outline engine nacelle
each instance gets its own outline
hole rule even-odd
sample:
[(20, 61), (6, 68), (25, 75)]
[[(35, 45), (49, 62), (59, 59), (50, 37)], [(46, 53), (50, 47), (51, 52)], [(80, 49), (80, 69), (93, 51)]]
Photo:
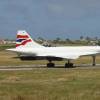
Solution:
[(19, 57), (20, 59), (21, 60), (25, 60), (27, 61), (30, 60), (28, 61), (33, 60), (38, 60), (37, 57), (27, 56), (23, 56)]
[(45, 60), (58, 61), (62, 61), (63, 59), (62, 58), (54, 57), (46, 57), (34, 56), (20, 56), (19, 58), (24, 61), (37, 60)]

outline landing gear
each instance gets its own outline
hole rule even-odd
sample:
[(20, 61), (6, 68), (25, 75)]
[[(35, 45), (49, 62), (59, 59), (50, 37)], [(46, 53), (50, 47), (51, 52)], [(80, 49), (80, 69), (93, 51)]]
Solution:
[(73, 63), (65, 63), (65, 68), (73, 68)]
[(96, 66), (96, 56), (92, 56), (93, 60), (92, 66)]
[[(67, 68), (73, 68), (73, 66), (74, 68), (73, 63), (69, 62), (71, 61), (69, 59), (67, 63), (66, 62), (64, 67)], [(55, 66), (54, 62), (53, 64), (52, 61), (53, 60), (49, 60), (48, 59), (49, 63), (47, 63), (47, 67), (50, 68), (54, 68)]]
[(51, 62), (53, 61), (49, 60), (49, 63), (47, 65), (48, 68), (52, 68), (55, 67), (55, 64)]
[(70, 60), (68, 60), (68, 63), (65, 63), (65, 68), (73, 68), (73, 63), (70, 62)]

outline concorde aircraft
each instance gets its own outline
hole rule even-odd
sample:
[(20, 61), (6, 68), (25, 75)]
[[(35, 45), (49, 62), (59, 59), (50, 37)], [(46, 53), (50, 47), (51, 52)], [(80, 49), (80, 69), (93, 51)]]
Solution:
[(100, 47), (98, 46), (73, 46), (57, 47), (46, 47), (39, 44), (34, 41), (26, 31), (22, 30), (20, 31), (18, 31), (17, 36), (16, 44), (16, 48), (7, 49), (7, 50), (12, 51), (17, 53), (19, 58), (22, 60), (29, 60), (44, 59), (48, 60), (50, 62), (47, 65), (47, 67), (55, 67), (55, 64), (51, 62), (54, 60), (61, 60), (65, 59), (69, 62), (66, 63), (65, 62), (65, 67), (73, 67), (73, 63), (70, 62), (72, 60), (77, 59), (82, 56), (92, 56), (93, 60), (93, 66), (95, 66), (95, 59), (96, 55), (99, 55), (100, 53)]

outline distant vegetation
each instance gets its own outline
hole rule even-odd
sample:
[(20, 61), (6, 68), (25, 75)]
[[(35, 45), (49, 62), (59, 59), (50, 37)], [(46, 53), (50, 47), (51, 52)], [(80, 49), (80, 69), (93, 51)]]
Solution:
[[(69, 46), (70, 45), (70, 46), (80, 46), (83, 45), (83, 46), (87, 46), (87, 45), (99, 45), (100, 43), (99, 43), (100, 39), (97, 38), (98, 37), (90, 38), (90, 37), (83, 37), (83, 36), (80, 36), (80, 39), (77, 39), (77, 40), (68, 39), (70, 38), (62, 39), (60, 37), (57, 37), (56, 39), (53, 40), (46, 40), (40, 37), (36, 41), (39, 42), (42, 44), (45, 42), (46, 45), (46, 42), (47, 42), (47, 44), (49, 43), (49, 44), (51, 44), (51, 46), (62, 46), (65, 45), (65, 46)], [(45, 42), (45, 41), (47, 41)]]
[(15, 45), (13, 44), (3, 44), (5, 45), (0, 45), (0, 51), (11, 48), (15, 47)]

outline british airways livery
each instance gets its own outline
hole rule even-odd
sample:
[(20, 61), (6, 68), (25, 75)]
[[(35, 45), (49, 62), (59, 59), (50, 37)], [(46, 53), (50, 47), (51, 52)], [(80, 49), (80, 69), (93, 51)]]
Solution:
[(69, 62), (72, 60), (77, 59), (82, 56), (92, 56), (93, 58), (93, 67), (95, 64), (95, 56), (100, 54), (100, 47), (98, 46), (74, 46), (58, 47), (46, 47), (39, 44), (32, 40), (32, 39), (29, 34), (25, 31), (21, 30), (23, 31), (18, 31), (17, 36), (16, 44), (16, 48), (8, 49), (6, 50), (12, 51), (17, 53), (19, 58), (22, 60), (28, 60), (41, 59), (45, 59), (49, 61), (49, 64), (48, 62), (47, 67), (54, 67), (55, 65), (55, 64), (51, 62), (54, 60), (61, 60), (66, 59), (68, 61), (65, 65), (65, 67), (73, 67), (73, 63)]

